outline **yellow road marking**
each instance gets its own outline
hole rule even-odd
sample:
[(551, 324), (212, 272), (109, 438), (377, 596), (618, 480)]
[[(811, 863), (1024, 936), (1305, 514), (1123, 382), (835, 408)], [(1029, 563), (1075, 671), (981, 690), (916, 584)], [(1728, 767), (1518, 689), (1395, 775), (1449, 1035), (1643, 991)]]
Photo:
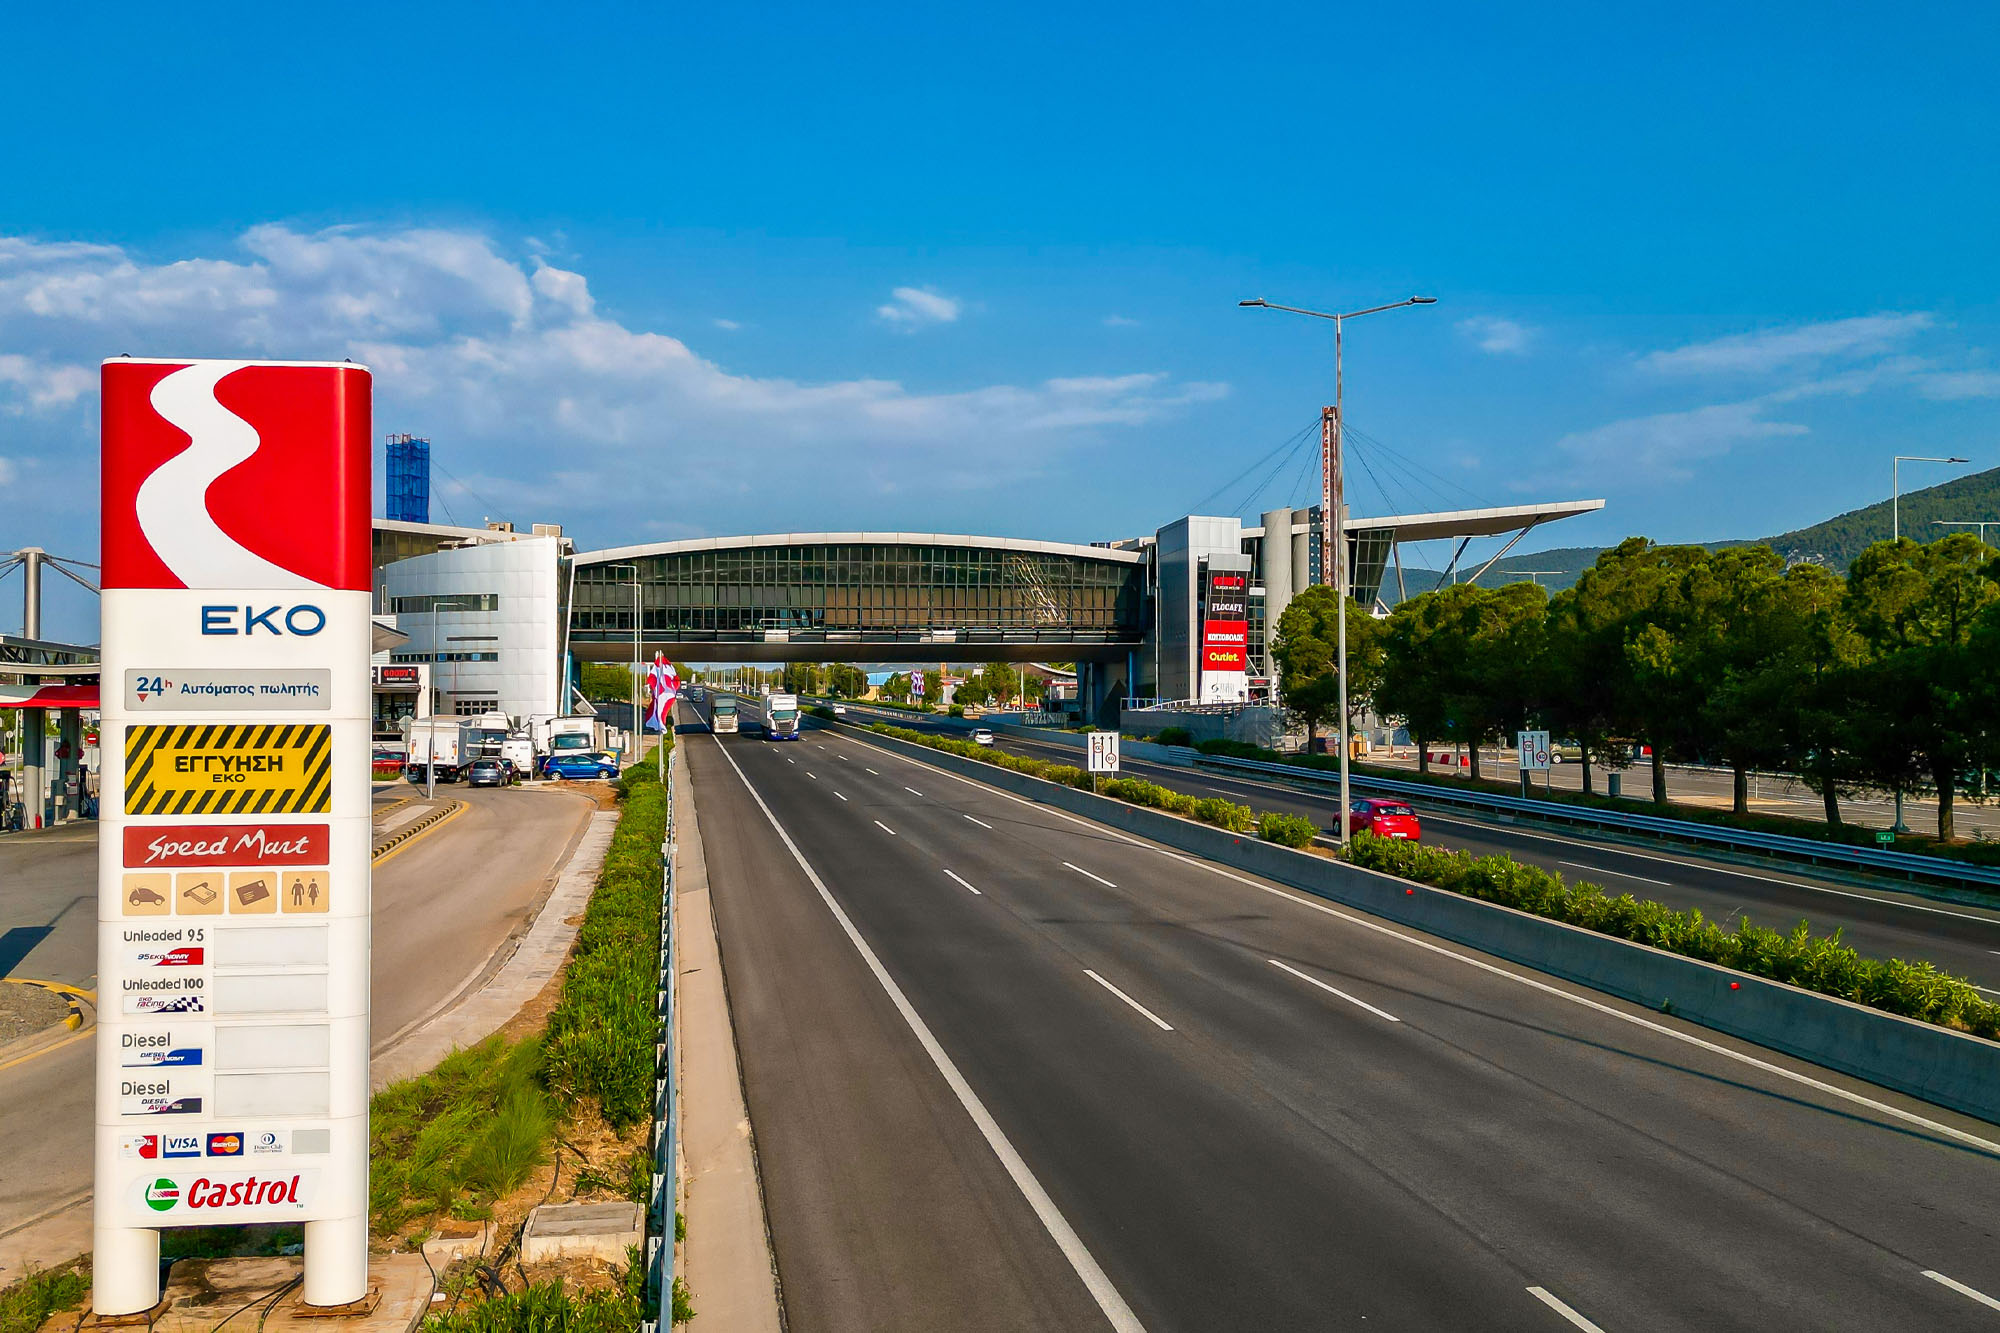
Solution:
[(458, 802), (455, 808), (436, 822), (374, 858), (370, 865), (379, 866), (462, 814), (470, 806), (465, 802)]

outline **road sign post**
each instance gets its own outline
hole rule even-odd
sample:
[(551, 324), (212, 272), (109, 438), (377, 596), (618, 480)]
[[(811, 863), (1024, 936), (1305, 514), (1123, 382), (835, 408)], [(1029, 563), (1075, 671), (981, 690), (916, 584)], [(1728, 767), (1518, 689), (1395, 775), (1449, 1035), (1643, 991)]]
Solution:
[(1092, 790), (1096, 790), (1098, 773), (1107, 773), (1116, 775), (1120, 768), (1120, 732), (1090, 732), (1086, 737), (1088, 748), (1088, 770), (1092, 776)]
[(102, 378), (102, 728), (93, 1302), (99, 1316), (135, 1314), (159, 1300), (159, 1228), (242, 1223), (303, 1223), (305, 1303), (324, 1308), (367, 1296), (370, 892), (370, 373), (354, 364), (131, 360), (106, 361)]
[(1552, 752), (1549, 731), (1523, 730), (1517, 733), (1521, 794), (1526, 797), (1531, 791), (1530, 773), (1540, 771), (1546, 774), (1551, 770)]

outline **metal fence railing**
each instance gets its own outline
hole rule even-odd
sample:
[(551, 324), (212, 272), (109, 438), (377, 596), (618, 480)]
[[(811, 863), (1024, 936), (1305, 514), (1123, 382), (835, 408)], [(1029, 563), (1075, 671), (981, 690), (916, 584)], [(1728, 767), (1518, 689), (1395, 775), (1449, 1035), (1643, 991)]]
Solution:
[[(1813, 863), (1862, 869), (1939, 882), (2000, 887), (2000, 869), (1938, 857), (1890, 851), (1795, 836), (1774, 834), (1567, 803), (1499, 795), (1432, 784), (1383, 778), (1354, 772), (1349, 780), (1355, 788), (1483, 810), (1500, 811), (1541, 820), (1641, 833), (1741, 851), (1762, 852)], [(1204, 755), (1197, 761), (1201, 766), (1263, 772), (1313, 784), (1338, 782), (1337, 773), (1296, 765)]]
[(661, 847), (662, 889), (658, 959), (656, 1065), (652, 1136), (653, 1166), (645, 1229), (645, 1307), (641, 1333), (656, 1333), (663, 1327), (670, 1329), (675, 1242), (677, 1187), (676, 1172), (678, 1124), (677, 1053), (675, 1030), (677, 959), (677, 934), (674, 928), (674, 861), (676, 842), (673, 795), (675, 772), (679, 765), (679, 747), (669, 751), (665, 780), (667, 822)]

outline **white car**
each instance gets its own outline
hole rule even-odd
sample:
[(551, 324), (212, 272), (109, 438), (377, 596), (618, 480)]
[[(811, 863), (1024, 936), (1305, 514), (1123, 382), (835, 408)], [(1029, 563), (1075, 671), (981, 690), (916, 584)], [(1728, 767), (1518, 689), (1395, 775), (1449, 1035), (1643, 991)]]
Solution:
[(831, 711), (837, 716), (845, 716), (847, 711), (844, 704), (836, 702), (831, 705)]
[(971, 736), (973, 743), (984, 746), (993, 746), (996, 742), (995, 732), (985, 728), (974, 729)]

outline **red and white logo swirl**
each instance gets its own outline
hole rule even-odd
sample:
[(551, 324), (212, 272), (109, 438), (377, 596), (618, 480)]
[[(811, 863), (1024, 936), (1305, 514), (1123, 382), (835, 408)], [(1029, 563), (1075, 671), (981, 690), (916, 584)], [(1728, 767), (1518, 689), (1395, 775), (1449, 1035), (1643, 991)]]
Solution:
[(120, 358), (103, 364), (103, 587), (112, 588), (368, 589), (371, 585), (370, 478), (370, 374), (355, 365), (240, 361), (157, 361)]

